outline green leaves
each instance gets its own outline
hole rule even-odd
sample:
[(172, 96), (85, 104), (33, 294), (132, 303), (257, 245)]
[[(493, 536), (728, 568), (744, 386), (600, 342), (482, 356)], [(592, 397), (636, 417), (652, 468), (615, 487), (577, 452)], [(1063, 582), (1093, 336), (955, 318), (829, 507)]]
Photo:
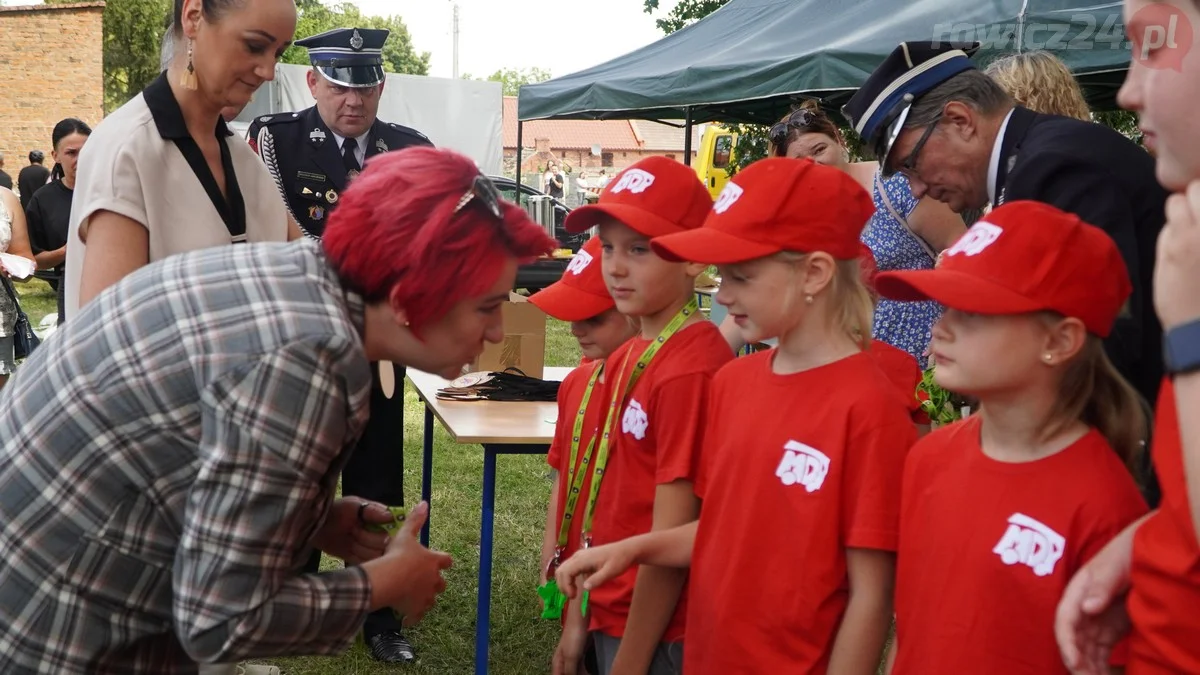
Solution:
[[(347, 2), (336, 4), (326, 5), (316, 0), (302, 0), (297, 3), (298, 17), (296, 32), (297, 38), (308, 37), (336, 28), (353, 27), (385, 29), (392, 31), (383, 49), (384, 71), (405, 74), (428, 75), (431, 55), (427, 52), (418, 54), (414, 51), (411, 35), (400, 17), (364, 16), (356, 5)], [(285, 63), (304, 65), (310, 64), (307, 50), (293, 45), (286, 50), (281, 61)]]
[[(668, 35), (706, 16), (726, 4), (730, 0), (680, 0), (665, 18), (656, 20), (656, 26)], [(659, 0), (644, 0), (644, 13), (651, 14), (659, 8)]]
[(935, 368), (931, 361), (930, 366), (924, 371), (921, 382), (917, 388), (917, 396), (921, 403), (921, 409), (930, 419), (934, 427), (946, 426), (962, 418), (962, 410), (967, 404), (966, 399), (943, 388), (936, 383), (934, 378)]

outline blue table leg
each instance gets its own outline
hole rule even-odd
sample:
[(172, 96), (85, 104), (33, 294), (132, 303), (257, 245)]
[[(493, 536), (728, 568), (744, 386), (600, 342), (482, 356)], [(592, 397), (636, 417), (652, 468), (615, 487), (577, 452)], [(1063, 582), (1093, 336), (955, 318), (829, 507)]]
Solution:
[(484, 445), (484, 471), (483, 476), (480, 557), (478, 584), (479, 591), (477, 606), (475, 674), (484, 675), (488, 672), (488, 661), (490, 622), (490, 601), (493, 546), (493, 535), (496, 469), (496, 454), (491, 447)]
[[(430, 511), (432, 511), (431, 504), (431, 493), (433, 454), (434, 418), (431, 408), (426, 404), (424, 413), (422, 489), (421, 495), (422, 500), (430, 504)], [(420, 543), (428, 548), (429, 541), (431, 512), (420, 532)]]

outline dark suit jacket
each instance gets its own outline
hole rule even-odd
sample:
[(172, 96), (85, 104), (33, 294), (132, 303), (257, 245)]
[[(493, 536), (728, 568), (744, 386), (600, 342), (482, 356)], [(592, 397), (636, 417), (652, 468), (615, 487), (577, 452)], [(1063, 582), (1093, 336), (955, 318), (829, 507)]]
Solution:
[[(320, 238), (326, 220), (349, 181), (336, 138), (323, 121), (315, 106), (296, 113), (282, 113), (260, 117), (253, 122), (248, 133), (250, 143), (259, 154), (279, 186), (292, 216), (307, 235)], [(366, 142), (366, 159), (382, 153), (418, 145), (432, 145), (428, 138), (415, 129), (375, 120)]]
[(1115, 366), (1151, 404), (1155, 402), (1162, 375), (1162, 329), (1154, 311), (1152, 287), (1157, 238), (1165, 220), (1165, 202), (1168, 195), (1155, 178), (1155, 161), (1146, 151), (1122, 135), (1102, 125), (1063, 117), (1041, 114), (1017, 106), (1010, 119), (1003, 139), (996, 187), (997, 205), (1026, 198), (1044, 202), (1080, 216), (1083, 220), (1105, 230), (1116, 243), (1128, 269), (1133, 288), (1128, 315), (1119, 318), (1104, 346)]

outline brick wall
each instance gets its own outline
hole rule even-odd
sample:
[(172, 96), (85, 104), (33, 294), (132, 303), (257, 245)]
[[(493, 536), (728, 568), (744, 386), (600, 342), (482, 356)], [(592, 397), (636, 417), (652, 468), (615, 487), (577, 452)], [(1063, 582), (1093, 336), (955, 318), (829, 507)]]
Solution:
[(103, 117), (103, 2), (84, 2), (73, 4), (0, 7), (0, 150), (5, 156), (5, 170), (15, 179), (19, 170), (28, 164), (27, 154), (35, 148), (46, 153), (46, 165), (51, 166), (50, 150), (52, 129), (57, 122), (66, 117), (77, 117), (94, 127)]

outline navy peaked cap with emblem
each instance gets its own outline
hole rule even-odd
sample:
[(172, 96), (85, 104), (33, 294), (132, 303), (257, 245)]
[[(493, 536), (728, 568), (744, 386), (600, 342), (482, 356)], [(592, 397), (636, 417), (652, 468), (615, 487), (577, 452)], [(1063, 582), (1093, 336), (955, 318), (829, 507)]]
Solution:
[(957, 74), (975, 68), (969, 57), (978, 50), (978, 43), (928, 42), (902, 42), (873, 72), (841, 110), (863, 140), (865, 148), (874, 153), (874, 158), (884, 163), (903, 125), (914, 102), (929, 91)]
[(384, 80), (382, 49), (390, 33), (387, 29), (343, 28), (329, 31), (296, 41), (295, 45), (308, 49), (311, 64), (330, 81), (341, 86), (359, 88), (375, 86)]

